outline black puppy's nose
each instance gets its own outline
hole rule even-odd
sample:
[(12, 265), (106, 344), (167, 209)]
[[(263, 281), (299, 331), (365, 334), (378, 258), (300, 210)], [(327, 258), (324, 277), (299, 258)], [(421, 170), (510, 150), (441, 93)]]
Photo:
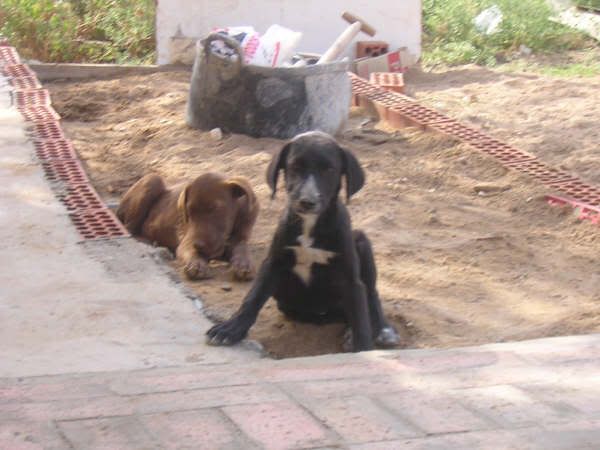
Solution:
[(309, 199), (301, 199), (299, 202), (299, 206), (305, 211), (311, 211), (315, 209), (317, 205), (317, 202), (313, 200)]

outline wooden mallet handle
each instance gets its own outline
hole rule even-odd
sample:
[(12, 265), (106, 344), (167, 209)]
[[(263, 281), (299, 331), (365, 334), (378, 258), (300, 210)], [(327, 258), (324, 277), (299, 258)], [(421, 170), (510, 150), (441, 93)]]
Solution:
[(360, 32), (361, 31), (372, 37), (376, 34), (376, 30), (370, 25), (363, 20), (356, 16), (346, 11), (342, 14), (342, 18), (351, 24), (358, 22), (361, 24)]

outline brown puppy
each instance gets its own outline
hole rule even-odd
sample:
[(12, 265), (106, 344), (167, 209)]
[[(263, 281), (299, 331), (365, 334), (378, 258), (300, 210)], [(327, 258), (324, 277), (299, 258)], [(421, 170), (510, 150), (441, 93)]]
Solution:
[(230, 261), (235, 277), (242, 280), (251, 279), (253, 275), (253, 269), (249, 256), (247, 245), (252, 229), (259, 211), (259, 204), (247, 179), (235, 177), (227, 180), (213, 172), (200, 176), (188, 184), (167, 188), (160, 176), (152, 174), (144, 176), (127, 191), (122, 199), (117, 212), (118, 217), (132, 234), (141, 236), (159, 245), (167, 247), (185, 264), (184, 269), (187, 276), (192, 279), (209, 278), (208, 261), (215, 259)]

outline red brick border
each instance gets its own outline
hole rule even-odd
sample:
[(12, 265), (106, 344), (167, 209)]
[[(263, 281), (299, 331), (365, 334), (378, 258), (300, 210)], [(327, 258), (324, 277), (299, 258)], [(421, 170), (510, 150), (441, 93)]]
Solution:
[(595, 224), (600, 225), (600, 207), (595, 207), (588, 205), (584, 203), (553, 195), (547, 195), (546, 198), (549, 204), (554, 205), (567, 205), (571, 206), (576, 209), (579, 219), (584, 220), (589, 220)]
[(7, 65), (18, 64), (20, 63), (20, 59), (17, 52), (15, 48), (7, 45), (2, 45), (4, 46), (0, 46), (0, 65)]
[(19, 63), (15, 64), (6, 65), (0, 69), (3, 75), (9, 78), (22, 78), (26, 77), (31, 78), (37, 78), (36, 74), (28, 66), (24, 64)]
[(42, 160), (63, 159), (77, 159), (77, 156), (71, 142), (65, 139), (66, 140), (37, 141), (34, 142), (37, 157)]
[[(63, 132), (58, 120), (48, 120), (50, 121), (34, 122), (30, 122), (29, 128), (31, 131), (32, 138), (36, 140), (62, 140), (66, 139)], [(23, 113), (22, 111), (29, 108), (24, 108), (20, 110), (26, 119), (28, 112)]]
[(56, 122), (60, 119), (60, 115), (49, 105), (42, 105), (40, 106), (35, 106), (17, 107), (27, 122), (33, 122), (37, 123), (42, 122)]
[(88, 240), (93, 239), (100, 239), (125, 237), (130, 235), (123, 226), (109, 209), (104, 206), (96, 209), (76, 209), (70, 216), (73, 223), (83, 237)]
[(35, 106), (50, 106), (50, 97), (49, 92), (45, 89), (41, 89), (19, 89), (14, 91), (13, 99), (15, 104), (17, 108), (23, 108)]
[(57, 197), (65, 206), (74, 225), (84, 239), (103, 239), (129, 236), (128, 232), (104, 203), (90, 183), (84, 170), (70, 141), (66, 138), (60, 125), (60, 116), (52, 107), (49, 91), (41, 88), (41, 84), (32, 70), (26, 64), (21, 64), (16, 49), (8, 46), (0, 46), (0, 70), (13, 88), (12, 95), (15, 106), (27, 123), (27, 127), (31, 135), (36, 154), (47, 178), (51, 182)]
[(90, 183), (85, 172), (78, 159), (50, 159), (42, 162), (42, 167), (48, 180), (54, 182), (62, 182), (71, 185), (85, 185)]
[(41, 84), (36, 77), (25, 76), (23, 77), (13, 78), (9, 78), (9, 83), (16, 89), (37, 89), (41, 88)]

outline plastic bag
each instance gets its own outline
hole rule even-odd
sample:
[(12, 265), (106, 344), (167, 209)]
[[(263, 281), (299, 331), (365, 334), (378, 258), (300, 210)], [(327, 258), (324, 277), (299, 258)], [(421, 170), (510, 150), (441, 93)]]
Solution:
[(267, 30), (264, 35), (260, 37), (258, 47), (250, 60), (250, 64), (275, 67), (283, 65), (286, 62), (290, 61), (297, 46), (302, 36), (302, 32), (296, 32), (278, 25), (272, 25)]
[[(282, 65), (290, 60), (302, 36), (302, 32), (296, 32), (279, 25), (271, 25), (262, 36), (258, 33), (250, 26), (221, 28), (214, 30), (219, 33), (223, 33), (237, 40), (239, 43), (244, 55), (244, 63), (249, 64), (274, 67)], [(214, 41), (211, 45), (211, 51), (222, 56), (234, 58), (237, 52), (229, 48), (218, 41)]]
[(494, 5), (482, 11), (479, 15), (474, 18), (473, 22), (477, 30), (482, 33), (489, 35), (499, 31), (499, 26), (503, 19), (503, 15), (500, 9), (497, 5)]

